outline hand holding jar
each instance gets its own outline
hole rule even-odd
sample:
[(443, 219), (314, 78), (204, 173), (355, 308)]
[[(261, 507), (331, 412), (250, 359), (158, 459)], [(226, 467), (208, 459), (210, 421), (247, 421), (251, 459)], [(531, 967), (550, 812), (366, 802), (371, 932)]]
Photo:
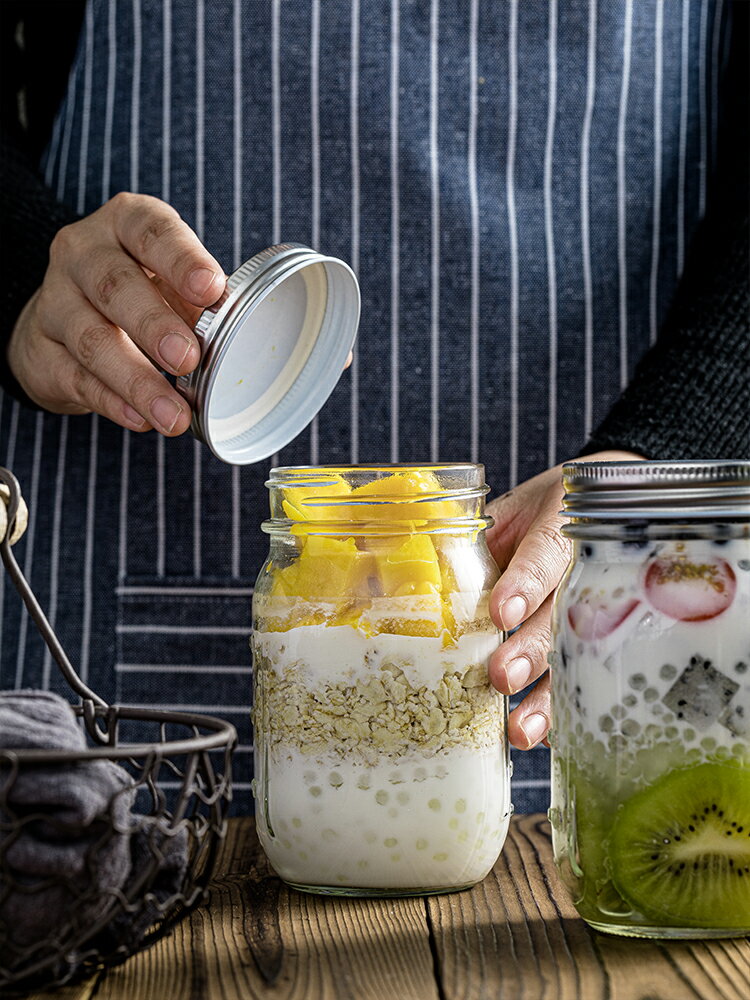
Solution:
[[(550, 624), (553, 594), (567, 567), (570, 557), (570, 545), (560, 531), (565, 519), (560, 517), (563, 490), (561, 477), (562, 465), (558, 465), (523, 483), (488, 505), (487, 512), (496, 522), (487, 532), (487, 544), (502, 573), (490, 598), (490, 612), (497, 627), (507, 630), (516, 629), (496, 651), (490, 661), (490, 680), (505, 695), (516, 694), (535, 680), (542, 679), (510, 716), (508, 733), (510, 742), (519, 749), (526, 750), (545, 740), (550, 726), (550, 685), (547, 656), (550, 646)], [(588, 457), (587, 461), (632, 461), (641, 457), (628, 452), (606, 451)]]

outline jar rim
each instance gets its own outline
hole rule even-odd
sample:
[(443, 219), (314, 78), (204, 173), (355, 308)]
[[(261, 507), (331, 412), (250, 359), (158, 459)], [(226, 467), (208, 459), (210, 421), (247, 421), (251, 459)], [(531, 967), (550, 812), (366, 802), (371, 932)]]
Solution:
[[(268, 533), (282, 532), (297, 524), (313, 525), (316, 533), (335, 535), (357, 533), (392, 534), (483, 529), (493, 522), (483, 512), (484, 497), (490, 491), (484, 480), (484, 466), (476, 463), (383, 463), (385, 464), (292, 466), (273, 468), (265, 485), (271, 490), (271, 519), (261, 526)], [(373, 484), (382, 484), (403, 475), (399, 488), (372, 488)]]
[(311, 474), (316, 474), (321, 471), (329, 473), (336, 472), (399, 472), (428, 470), (433, 471), (446, 470), (450, 471), (469, 470), (477, 470), (484, 477), (484, 465), (480, 463), (458, 462), (454, 463), (446, 462), (429, 462), (417, 463), (356, 463), (285, 466), (273, 467), (270, 471), (270, 479), (266, 482), (265, 486), (278, 485), (273, 478), (277, 473), (281, 476), (292, 473), (300, 475)]
[(571, 462), (564, 465), (562, 471), (564, 493), (562, 514), (572, 519), (616, 520), (624, 517), (675, 521), (730, 518), (750, 519), (750, 461), (739, 459), (707, 460), (600, 462)]

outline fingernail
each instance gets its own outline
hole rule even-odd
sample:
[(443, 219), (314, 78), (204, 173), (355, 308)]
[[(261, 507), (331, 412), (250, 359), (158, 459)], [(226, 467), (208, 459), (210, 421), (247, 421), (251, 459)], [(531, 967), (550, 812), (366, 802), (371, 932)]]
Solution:
[(528, 682), (531, 674), (532, 665), (529, 659), (523, 656), (514, 659), (509, 662), (506, 667), (506, 674), (509, 688), (511, 692), (516, 692), (523, 688)]
[(184, 361), (192, 345), (188, 339), (179, 333), (169, 333), (160, 340), (159, 347), (159, 352), (162, 359), (168, 367), (175, 371), (179, 369)]
[(500, 613), (505, 630), (510, 630), (514, 628), (524, 620), (527, 609), (527, 602), (522, 596), (514, 595), (503, 602), (500, 609)]
[(218, 276), (216, 272), (208, 268), (202, 267), (191, 271), (188, 281), (189, 286), (192, 292), (200, 297), (206, 294)]
[(521, 723), (520, 727), (527, 741), (529, 749), (535, 745), (545, 737), (549, 729), (549, 723), (546, 717), (540, 713), (532, 713)]
[(156, 423), (163, 430), (170, 433), (182, 412), (182, 407), (172, 399), (165, 397), (159, 397), (151, 404), (150, 411)]
[(139, 413), (132, 407), (129, 404), (125, 403), (123, 408), (125, 419), (135, 428), (142, 426), (145, 422), (145, 420), (140, 413)]

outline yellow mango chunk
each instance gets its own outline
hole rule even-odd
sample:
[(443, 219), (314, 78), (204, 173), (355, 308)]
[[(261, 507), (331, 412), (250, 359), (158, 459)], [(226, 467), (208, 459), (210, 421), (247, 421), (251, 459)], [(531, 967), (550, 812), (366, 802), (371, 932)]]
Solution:
[(369, 498), (382, 499), (381, 503), (365, 504), (354, 503), (348, 509), (351, 520), (356, 521), (384, 520), (389, 521), (411, 521), (421, 527), (427, 520), (461, 516), (461, 505), (451, 500), (429, 501), (420, 501), (419, 494), (441, 493), (441, 486), (435, 475), (428, 470), (410, 470), (374, 480), (351, 491), (350, 500), (355, 501)]
[(367, 589), (367, 577), (372, 568), (372, 554), (359, 551), (353, 538), (340, 539), (315, 535), (307, 535), (299, 560), (276, 574), (273, 595), (294, 596), (310, 600), (336, 600), (348, 597)]
[(445, 630), (444, 635), (444, 646), (448, 644), (445, 637), (454, 638), (456, 634), (456, 622), (451, 603), (449, 598), (443, 596), (442, 603), (442, 611)]
[(346, 497), (352, 492), (349, 484), (339, 475), (324, 475), (315, 479), (309, 486), (288, 488), (283, 491), (282, 508), (287, 517), (296, 521), (346, 521), (350, 518), (349, 507), (336, 504), (326, 505), (323, 501), (331, 498)]
[(441, 575), (436, 552), (431, 538), (426, 534), (410, 535), (399, 547), (377, 553), (375, 557), (383, 593), (388, 596), (408, 596), (414, 594), (439, 593), (441, 586)]

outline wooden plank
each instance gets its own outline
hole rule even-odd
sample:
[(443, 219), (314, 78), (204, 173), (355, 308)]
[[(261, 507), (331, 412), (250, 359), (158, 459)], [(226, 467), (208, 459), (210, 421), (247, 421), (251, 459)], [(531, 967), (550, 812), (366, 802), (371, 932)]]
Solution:
[(243, 1000), (515, 1000), (746, 1000), (750, 993), (750, 941), (743, 939), (670, 943), (619, 938), (594, 932), (578, 917), (553, 867), (548, 823), (540, 816), (514, 818), (502, 856), (486, 881), (468, 892), (424, 899), (364, 900), (309, 896), (288, 890), (270, 870), (249, 819), (233, 821), (218, 863), (211, 899), (155, 946), (114, 969), (77, 986), (54, 992), (29, 994), (25, 1000)]
[(750, 977), (750, 942), (742, 939), (672, 943), (620, 938), (592, 931), (578, 916), (554, 868), (548, 822), (540, 816), (514, 817), (507, 843), (494, 870), (482, 884), (465, 893), (427, 899), (427, 908), (435, 946), (436, 962), (445, 1000), (635, 1000), (748, 1000)]
[(212, 899), (181, 924), (165, 939), (107, 974), (96, 995), (96, 1000), (138, 1000), (157, 996), (161, 1000), (243, 1000), (254, 998), (281, 1000), (381, 1000), (388, 996), (404, 1000), (440, 1000), (434, 976), (425, 908), (423, 899), (377, 900), (316, 897), (291, 891), (272, 873), (258, 844), (251, 820), (233, 821), (217, 870), (222, 873), (212, 884)]
[[(103, 974), (97, 973), (78, 985), (63, 986), (53, 992), (46, 991), (40, 992), (34, 991), (23, 994), (23, 1000), (60, 1000), (91, 1000), (95, 996), (98, 983)], [(17, 994), (9, 993), (9, 998)]]

